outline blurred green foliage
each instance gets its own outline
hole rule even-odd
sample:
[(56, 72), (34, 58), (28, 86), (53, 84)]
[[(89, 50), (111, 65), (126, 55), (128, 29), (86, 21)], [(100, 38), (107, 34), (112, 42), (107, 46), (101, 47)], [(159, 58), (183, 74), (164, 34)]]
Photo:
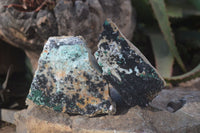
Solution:
[[(161, 74), (168, 82), (173, 83), (184, 81), (200, 76), (200, 14), (200, 0), (139, 0), (132, 0), (133, 7), (136, 9), (137, 19), (137, 26), (134, 41), (141, 37), (137, 36), (143, 36), (145, 41), (148, 36), (154, 55), (155, 65), (158, 70)], [(174, 76), (181, 73), (183, 75)]]

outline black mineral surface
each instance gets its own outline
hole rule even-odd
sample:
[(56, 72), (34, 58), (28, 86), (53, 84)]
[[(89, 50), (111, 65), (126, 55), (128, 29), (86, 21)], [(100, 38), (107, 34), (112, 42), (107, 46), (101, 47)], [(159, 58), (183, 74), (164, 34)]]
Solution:
[(104, 24), (104, 29), (100, 36), (98, 45), (98, 49), (95, 53), (95, 57), (98, 63), (102, 68), (105, 79), (111, 83), (114, 88), (118, 91), (122, 98), (128, 105), (133, 106), (135, 105), (146, 106), (150, 100), (151, 101), (164, 86), (165, 82), (156, 70), (142, 54), (136, 47), (125, 38), (119, 30), (117, 26), (110, 20), (106, 20)]

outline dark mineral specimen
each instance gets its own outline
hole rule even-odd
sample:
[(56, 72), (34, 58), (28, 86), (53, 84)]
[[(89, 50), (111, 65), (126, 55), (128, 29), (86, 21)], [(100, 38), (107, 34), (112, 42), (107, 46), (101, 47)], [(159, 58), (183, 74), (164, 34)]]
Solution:
[(95, 57), (98, 63), (102, 68), (104, 77), (112, 84), (122, 97), (122, 98), (128, 105), (133, 106), (135, 105), (146, 106), (156, 95), (164, 86), (165, 82), (156, 70), (142, 54), (134, 45), (125, 38), (119, 30), (117, 26), (110, 20), (106, 20), (104, 24), (104, 29), (100, 36), (98, 47), (98, 49), (95, 53)]
[[(115, 103), (111, 99), (109, 93), (113, 92), (109, 90), (108, 81), (117, 90), (120, 96), (128, 105), (132, 106), (136, 105), (145, 106), (153, 99), (160, 90), (164, 87), (165, 83), (163, 79), (149, 62), (136, 47), (127, 40), (118, 29), (116, 25), (109, 20), (104, 22), (104, 31), (101, 33), (97, 51), (95, 53), (95, 58), (91, 53), (82, 37), (65, 36), (59, 37), (50, 37), (45, 45), (40, 57), (37, 70), (34, 77), (28, 97), (27, 103), (31, 101), (36, 104), (49, 107), (56, 111), (69, 113), (70, 114), (78, 114), (90, 116), (94, 116), (100, 114), (114, 114), (116, 111)], [(117, 99), (115, 96), (113, 100)]]
[(38, 64), (39, 64), (32, 83), (30, 91), (28, 97), (27, 102), (33, 101), (35, 104), (47, 106), (55, 111), (64, 112), (71, 114), (80, 114), (89, 116), (93, 116), (99, 114), (115, 113), (115, 106), (112, 102), (109, 95), (109, 90), (107, 82), (102, 78), (101, 74), (96, 71), (90, 64), (89, 57), (90, 52), (87, 48), (84, 40), (80, 37), (68, 37), (63, 36), (63, 37), (50, 37), (45, 45), (40, 57)]

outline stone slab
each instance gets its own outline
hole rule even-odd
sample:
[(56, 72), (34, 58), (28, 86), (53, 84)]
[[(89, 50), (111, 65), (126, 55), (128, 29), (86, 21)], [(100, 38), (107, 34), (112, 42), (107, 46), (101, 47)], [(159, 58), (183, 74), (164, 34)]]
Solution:
[[(105, 115), (94, 117), (87, 117), (78, 115), (70, 116), (66, 114), (61, 113), (57, 113), (51, 110), (47, 109), (43, 107), (35, 106), (29, 106), (28, 110), (24, 110), (17, 113), (15, 115), (17, 129), (17, 133), (27, 133), (25, 132), (33, 133), (37, 132), (38, 133), (48, 132), (67, 133), (111, 133), (115, 132), (120, 133), (139, 133), (143, 132), (152, 133), (182, 133), (187, 132), (198, 133), (200, 130), (200, 120), (199, 113), (200, 101), (198, 100), (200, 96), (200, 90), (196, 89), (190, 88), (177, 88), (169, 90), (162, 90), (154, 100), (157, 100), (158, 106), (154, 107), (148, 107), (142, 108), (138, 106), (133, 107), (129, 108), (123, 108), (123, 111), (116, 115)], [(167, 102), (174, 101), (172, 100), (181, 97), (186, 97), (190, 94), (190, 98), (186, 99), (186, 102), (183, 107), (174, 112), (173, 113), (167, 110)], [(194, 91), (196, 90), (195, 95), (191, 95), (192, 93), (182, 93), (190, 90)], [(158, 98), (164, 96), (165, 93), (169, 98), (163, 97), (163, 101)], [(170, 97), (169, 93), (174, 94), (173, 97)], [(159, 106), (163, 107), (162, 109), (157, 107)]]
[(1, 114), (0, 113), (1, 117), (1, 120), (6, 122), (14, 124), (15, 123), (14, 116), (15, 113), (19, 111), (17, 110), (3, 109), (0, 110)]

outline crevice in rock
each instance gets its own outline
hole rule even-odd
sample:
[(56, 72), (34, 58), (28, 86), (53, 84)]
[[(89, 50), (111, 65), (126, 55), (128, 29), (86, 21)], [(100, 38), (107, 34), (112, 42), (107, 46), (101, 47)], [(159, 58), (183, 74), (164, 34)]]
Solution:
[(115, 88), (111, 87), (110, 90), (110, 96), (114, 103), (115, 101), (116, 105), (116, 109), (117, 111), (115, 115), (119, 115), (126, 114), (131, 107), (132, 106), (128, 106), (123, 100), (119, 93)]
[(167, 104), (167, 109), (168, 111), (173, 113), (177, 111), (183, 107), (186, 102), (186, 100), (184, 99), (179, 99), (181, 100), (172, 101)]
[(27, 107), (25, 104), (25, 100), (29, 90), (29, 87), (31, 83), (32, 79), (32, 74), (28, 67), (27, 66), (28, 61), (24, 51), (18, 48), (16, 48), (0, 40), (0, 85), (2, 85), (4, 81), (7, 74), (8, 68), (10, 68), (10, 66), (12, 66), (10, 72), (8, 80), (7, 85), (4, 92), (1, 89), (1, 93), (3, 96), (3, 100), (1, 97), (0, 102), (0, 108), (13, 109), (23, 109)]

